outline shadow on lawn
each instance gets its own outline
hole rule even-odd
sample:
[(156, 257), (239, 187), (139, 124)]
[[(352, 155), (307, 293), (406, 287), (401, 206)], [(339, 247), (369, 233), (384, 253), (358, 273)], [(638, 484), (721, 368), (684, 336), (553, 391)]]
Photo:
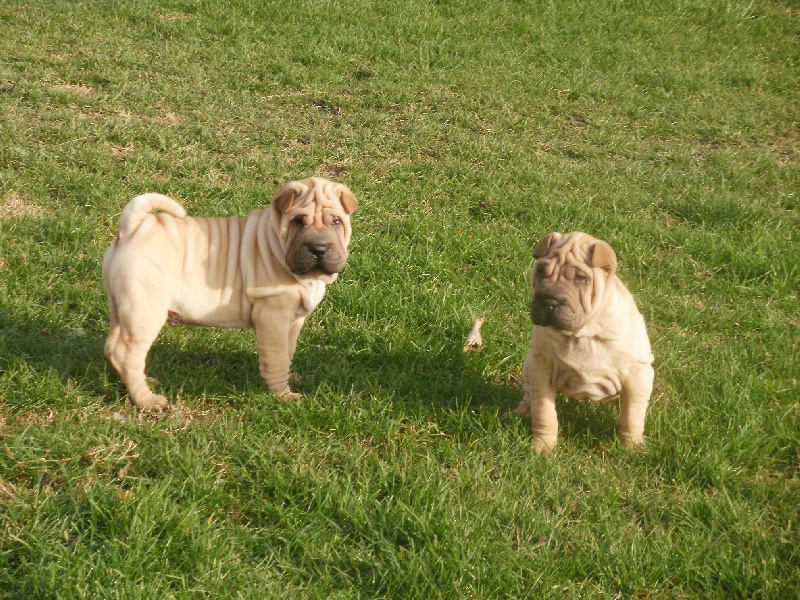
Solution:
[[(462, 352), (459, 339), (440, 351), (381, 339), (367, 347), (352, 334), (339, 335), (329, 332), (324, 335), (312, 333), (301, 337), (293, 369), (299, 379), (296, 389), (309, 396), (322, 386), (344, 395), (352, 392), (390, 398), (394, 401), (439, 410), (466, 406), (502, 414), (515, 407), (522, 397), (522, 382), (490, 382), (481, 372), (485, 360), (476, 355)], [(0, 307), (0, 369), (21, 374), (27, 380), (6, 387), (5, 405), (31, 408), (54, 402), (44, 393), (59, 394), (51, 387), (38, 394), (36, 379), (57, 379), (72, 395), (100, 397), (110, 403), (128, 407), (127, 393), (103, 352), (106, 331), (72, 328), (33, 318), (14, 319)], [(201, 396), (212, 402), (218, 397), (228, 405), (237, 394), (269, 394), (260, 376), (254, 334), (233, 330), (214, 330), (195, 328), (165, 328), (152, 348), (148, 358), (148, 373), (164, 383), (157, 389), (172, 401), (180, 397), (190, 400)], [(614, 435), (616, 412), (614, 402), (598, 406), (561, 399), (557, 403), (563, 434), (603, 440)], [(251, 338), (243, 342), (241, 335)]]
[(315, 350), (299, 351), (294, 368), (302, 378), (305, 391), (311, 392), (314, 387), (327, 385), (346, 393), (350, 391), (377, 396), (388, 396), (406, 402), (440, 408), (459, 405), (506, 407), (517, 402), (522, 389), (516, 383), (497, 383), (489, 381), (481, 372), (484, 361), (461, 351), (460, 343), (454, 344), (454, 348), (440, 351), (428, 349), (422, 346), (390, 344), (380, 341), (367, 348), (326, 358)]
[[(362, 340), (333, 333), (301, 335), (293, 369), (300, 381), (297, 387), (307, 395), (322, 385), (344, 394), (354, 392), (391, 394), (395, 397), (445, 407), (456, 399), (479, 403), (509, 405), (520, 392), (514, 385), (497, 386), (485, 381), (479, 370), (479, 363), (463, 353), (460, 347), (441, 353), (410, 345), (390, 348), (384, 341), (366, 348)], [(91, 328), (78, 325), (68, 326), (36, 314), (14, 315), (0, 305), (0, 368), (11, 373), (27, 374), (33, 378), (55, 375), (65, 385), (69, 380), (86, 394), (107, 397), (126, 395), (117, 375), (105, 357), (103, 347), (107, 332), (94, 323)], [(253, 332), (166, 326), (148, 354), (148, 374), (164, 382), (161, 391), (168, 396), (230, 396), (231, 391), (268, 393), (259, 373), (255, 337)]]
[[(73, 391), (102, 396), (105, 383), (104, 366), (97, 356), (98, 348), (102, 359), (103, 335), (78, 326), (72, 327), (63, 326), (46, 319), (28, 315), (22, 316), (14, 315), (0, 306), (0, 370), (10, 376), (11, 385), (6, 386), (2, 399), (7, 405), (30, 406), (44, 404), (53, 399), (46, 397), (49, 390), (53, 396), (60, 391), (52, 388), (52, 382), (57, 381), (64, 388), (71, 384)], [(44, 381), (51, 381), (50, 388), (45, 387)]]
[[(111, 403), (128, 402), (127, 393), (116, 372), (107, 360), (103, 349), (107, 331), (98, 329), (95, 322), (91, 328), (79, 326), (70, 327), (43, 317), (13, 315), (0, 305), (0, 370), (11, 376), (2, 398), (6, 405), (31, 408), (63, 401), (65, 395), (102, 398)], [(192, 396), (230, 393), (232, 388), (265, 389), (259, 373), (254, 342), (252, 352), (231, 348), (231, 338), (222, 337), (222, 344), (212, 345), (195, 335), (187, 332), (186, 341), (175, 342), (175, 335), (164, 336), (163, 332), (150, 351), (147, 371), (165, 382), (161, 390), (174, 398), (178, 394)]]
[[(462, 352), (462, 339), (454, 340), (439, 352), (412, 344), (400, 345), (397, 340), (380, 340), (369, 347), (350, 353), (336, 351), (336, 340), (329, 340), (331, 352), (326, 359), (324, 351), (318, 354), (311, 348), (298, 351), (295, 369), (303, 378), (302, 392), (311, 393), (317, 386), (330, 386), (341, 393), (354, 392), (390, 398), (395, 402), (439, 410), (458, 409), (468, 405), (471, 409), (502, 415), (516, 407), (523, 396), (522, 382), (510, 376), (502, 382), (488, 380), (483, 371), (487, 361), (481, 355)], [(573, 438), (581, 445), (595, 446), (614, 440), (619, 404), (613, 401), (600, 403), (580, 402), (558, 395), (557, 406), (562, 438)], [(514, 417), (502, 422), (509, 427), (520, 427), (527, 435), (529, 419)], [(359, 340), (344, 339), (341, 347), (359, 347)], [(517, 366), (509, 363), (506, 370), (516, 372)], [(444, 332), (432, 338), (446, 341)]]

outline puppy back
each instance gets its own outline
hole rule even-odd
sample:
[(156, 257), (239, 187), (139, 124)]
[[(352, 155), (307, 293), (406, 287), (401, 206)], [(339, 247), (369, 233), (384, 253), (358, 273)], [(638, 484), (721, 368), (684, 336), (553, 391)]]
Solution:
[(134, 233), (148, 214), (154, 209), (158, 209), (178, 218), (183, 218), (186, 214), (186, 210), (176, 201), (165, 195), (157, 193), (146, 193), (133, 198), (126, 206), (121, 214), (119, 230), (119, 236), (123, 238), (128, 237)]

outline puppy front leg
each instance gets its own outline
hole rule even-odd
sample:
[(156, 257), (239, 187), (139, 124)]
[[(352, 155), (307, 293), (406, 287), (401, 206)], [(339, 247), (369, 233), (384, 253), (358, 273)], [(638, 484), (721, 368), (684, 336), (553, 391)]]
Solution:
[(652, 366), (646, 364), (634, 366), (623, 382), (623, 389), (620, 396), (620, 416), (618, 424), (618, 436), (624, 447), (633, 447), (643, 445), (645, 441), (643, 436), (646, 415), (653, 386), (654, 372)]
[[(285, 400), (302, 398), (302, 395), (291, 391), (288, 381), (294, 348), (299, 330), (292, 332), (293, 326), (295, 307), (290, 305), (281, 297), (265, 297), (255, 301), (252, 315), (257, 341), (260, 373), (271, 392), (278, 397)], [(290, 339), (294, 334), (294, 342)]]
[[(524, 396), (523, 403), (527, 405), (530, 414), (532, 443), (534, 450), (547, 453), (551, 451), (557, 443), (558, 429), (558, 422), (555, 403), (556, 391), (550, 383), (550, 370), (541, 358), (529, 352), (523, 367), (523, 376)], [(520, 407), (515, 410), (519, 411)]]
[(293, 359), (296, 349), (298, 338), (303, 325), (305, 321), (305, 317), (299, 317), (292, 322), (289, 331), (289, 357), (290, 361)]

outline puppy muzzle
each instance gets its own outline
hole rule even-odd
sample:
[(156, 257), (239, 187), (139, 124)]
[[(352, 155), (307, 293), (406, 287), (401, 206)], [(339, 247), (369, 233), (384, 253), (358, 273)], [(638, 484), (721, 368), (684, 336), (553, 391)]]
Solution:
[(290, 268), (296, 275), (304, 275), (316, 270), (331, 275), (339, 272), (344, 268), (347, 256), (337, 249), (333, 243), (323, 240), (310, 240), (294, 250), (287, 261)]
[(567, 331), (572, 331), (575, 327), (575, 316), (566, 298), (564, 298), (549, 294), (535, 294), (532, 301), (530, 313), (533, 324), (545, 327), (555, 327)]

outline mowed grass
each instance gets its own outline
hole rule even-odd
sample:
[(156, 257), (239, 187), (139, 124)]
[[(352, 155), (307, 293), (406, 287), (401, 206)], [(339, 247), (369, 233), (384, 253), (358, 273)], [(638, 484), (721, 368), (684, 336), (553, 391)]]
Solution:
[[(441, 1), (136, 2), (12, 0), (0, 4), (0, 598), (791, 598), (799, 596), (800, 290), (799, 187), (800, 13), (795, 2), (740, 1), (586, 2)], [(99, 267), (126, 201), (145, 190), (169, 193), (199, 215), (243, 214), (264, 204), (286, 180), (319, 174), (348, 184), (359, 198), (350, 263), (302, 332), (294, 367), (305, 401), (284, 404), (268, 394), (258, 374), (254, 335), (248, 331), (166, 328), (151, 352), (149, 369), (173, 404), (163, 415), (138, 415), (102, 352), (109, 317)], [(656, 359), (656, 381), (643, 451), (624, 451), (613, 438), (618, 407), (559, 400), (561, 442), (550, 457), (531, 453), (527, 423), (500, 418), (521, 399), (521, 367), (530, 338), (528, 277), (533, 243), (549, 231), (584, 230), (612, 244), (649, 328)], [(464, 355), (460, 346), (476, 317), (486, 317), (482, 352)]]

